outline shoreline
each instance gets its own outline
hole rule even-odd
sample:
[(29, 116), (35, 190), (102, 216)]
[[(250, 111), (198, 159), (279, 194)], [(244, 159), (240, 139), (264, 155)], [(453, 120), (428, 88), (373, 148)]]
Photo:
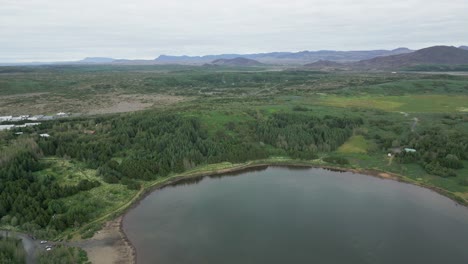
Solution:
[[(117, 232), (121, 239), (121, 243), (119, 243), (119, 247), (124, 246), (131, 254), (131, 261), (126, 263), (137, 264), (137, 255), (135, 246), (131, 242), (123, 229), (123, 221), (128, 211), (134, 208), (145, 198), (150, 194), (155, 191), (182, 181), (192, 179), (233, 174), (241, 174), (249, 171), (258, 169), (262, 170), (271, 167), (277, 167), (300, 168), (308, 169), (313, 168), (324, 169), (339, 172), (348, 172), (365, 175), (382, 179), (392, 180), (417, 186), (433, 191), (451, 200), (457, 204), (467, 207), (468, 203), (466, 200), (461, 200), (454, 194), (446, 190), (437, 187), (414, 181), (402, 175), (394, 173), (370, 169), (361, 169), (338, 167), (326, 165), (312, 164), (306, 162), (302, 163), (298, 161), (274, 161), (270, 162), (264, 161), (253, 161), (233, 167), (223, 169), (211, 170), (175, 175), (153, 185), (146, 187), (130, 205), (118, 213), (118, 216), (105, 222), (106, 223), (118, 221), (118, 228), (113, 232)], [(95, 234), (93, 238), (97, 235)]]

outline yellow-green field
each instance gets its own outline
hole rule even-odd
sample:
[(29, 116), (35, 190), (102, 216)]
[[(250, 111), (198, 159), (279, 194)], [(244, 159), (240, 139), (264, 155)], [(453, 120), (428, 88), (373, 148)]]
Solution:
[(68, 160), (60, 158), (53, 158), (49, 157), (42, 160), (43, 162), (48, 164), (50, 166), (45, 169), (39, 172), (38, 175), (40, 176), (44, 175), (53, 176), (58, 179), (58, 182), (63, 186), (73, 186), (78, 184), (82, 180), (87, 180), (91, 181), (95, 180), (101, 182), (102, 182), (102, 179), (96, 175), (96, 170), (87, 169), (85, 165), (78, 162), (72, 162)]
[(337, 151), (341, 153), (367, 153), (368, 147), (368, 143), (365, 138), (361, 135), (356, 135), (358, 136), (353, 136), (350, 138), (343, 145), (339, 147)]
[(92, 181), (92, 180), (99, 181), (101, 185), (86, 192), (82, 192), (64, 199), (65, 203), (82, 203), (83, 195), (90, 201), (105, 201), (108, 206), (118, 205), (125, 202), (138, 191), (130, 190), (124, 185), (120, 184), (109, 184), (103, 181), (101, 177), (98, 176), (96, 170), (86, 169), (84, 165), (78, 162), (71, 162), (67, 160), (59, 158), (48, 158), (43, 160), (52, 165), (39, 173), (42, 175), (51, 175), (55, 176), (60, 184), (73, 186), (78, 184), (82, 180), (86, 179)]
[(328, 96), (322, 96), (316, 101), (320, 104), (339, 107), (348, 107), (373, 108), (388, 111), (417, 112), (437, 113), (450, 112), (465, 112), (468, 108), (468, 96), (462, 95), (455, 96), (443, 95), (415, 95), (393, 96), (355, 96), (349, 97), (326, 95)]

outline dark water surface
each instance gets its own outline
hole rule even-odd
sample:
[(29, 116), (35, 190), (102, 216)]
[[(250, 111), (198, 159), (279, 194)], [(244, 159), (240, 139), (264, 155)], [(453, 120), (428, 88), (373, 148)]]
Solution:
[(125, 216), (123, 226), (125, 232), (137, 250), (137, 262), (162, 264), (275, 263), (343, 263), (351, 264), (376, 263), (433, 263), (468, 264), (468, 209), (432, 191), (415, 186), (358, 174), (334, 172), (321, 169), (294, 169), (270, 167), (266, 170), (249, 172), (233, 177), (204, 178), (200, 181), (167, 187), (150, 194)]

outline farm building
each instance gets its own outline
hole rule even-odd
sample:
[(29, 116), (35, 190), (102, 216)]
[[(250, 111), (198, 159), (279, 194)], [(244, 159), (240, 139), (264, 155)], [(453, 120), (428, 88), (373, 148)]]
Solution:
[(416, 149), (410, 148), (404, 148), (404, 151), (407, 152), (413, 153), (416, 152)]

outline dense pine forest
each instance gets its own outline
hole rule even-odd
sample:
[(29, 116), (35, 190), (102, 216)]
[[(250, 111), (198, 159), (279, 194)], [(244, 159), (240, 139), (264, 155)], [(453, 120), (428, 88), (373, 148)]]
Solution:
[[(39, 127), (38, 131), (54, 131), (54, 138), (19, 138), (13, 141), (17, 146), (17, 151), (4, 159), (0, 174), (2, 179), (0, 199), (2, 221), (29, 231), (47, 228), (52, 234), (85, 223), (93, 209), (79, 206), (69, 207), (59, 199), (100, 186), (100, 182), (96, 181), (82, 180), (74, 186), (61, 186), (57, 180), (48, 176), (40, 178), (32, 176), (34, 172), (41, 170), (40, 158), (44, 156), (56, 156), (81, 161), (97, 171), (104, 182), (112, 184), (121, 183), (132, 189), (140, 189), (139, 180), (154, 180), (172, 173), (180, 173), (200, 165), (229, 161), (235, 163), (267, 158), (270, 154), (264, 146), (268, 144), (293, 157), (305, 159), (317, 158), (319, 152), (326, 152), (334, 150), (349, 138), (354, 128), (363, 123), (359, 117), (351, 119), (329, 116), (320, 118), (297, 114), (275, 114), (263, 120), (246, 124), (246, 130), (233, 132), (219, 130), (212, 136), (197, 118), (168, 114), (143, 113), (125, 117), (68, 122), (50, 122)], [(90, 135), (82, 133), (82, 129), (90, 129), (94, 127), (99, 135)]]

